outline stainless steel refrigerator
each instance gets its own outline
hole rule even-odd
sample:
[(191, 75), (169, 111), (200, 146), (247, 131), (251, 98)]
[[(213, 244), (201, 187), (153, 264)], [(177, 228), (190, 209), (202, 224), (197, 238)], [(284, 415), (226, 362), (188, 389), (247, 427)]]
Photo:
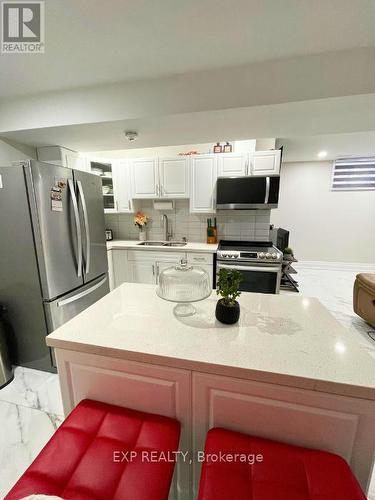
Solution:
[(101, 178), (92, 174), (31, 160), (12, 167), (0, 167), (0, 303), (6, 307), (12, 330), (11, 350), (15, 364), (48, 371), (54, 371), (53, 357), (45, 342), (46, 335), (88, 307), (109, 292), (103, 202)]

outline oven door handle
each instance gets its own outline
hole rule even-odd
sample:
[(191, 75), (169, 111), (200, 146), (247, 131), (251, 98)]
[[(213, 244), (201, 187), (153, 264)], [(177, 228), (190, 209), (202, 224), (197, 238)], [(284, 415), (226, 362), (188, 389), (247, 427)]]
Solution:
[(217, 267), (219, 269), (223, 268), (224, 269), (233, 269), (241, 271), (247, 271), (264, 272), (279, 273), (280, 271), (280, 266), (277, 267), (273, 266), (268, 267), (264, 266), (244, 266), (233, 264), (235, 265), (226, 265), (218, 264)]

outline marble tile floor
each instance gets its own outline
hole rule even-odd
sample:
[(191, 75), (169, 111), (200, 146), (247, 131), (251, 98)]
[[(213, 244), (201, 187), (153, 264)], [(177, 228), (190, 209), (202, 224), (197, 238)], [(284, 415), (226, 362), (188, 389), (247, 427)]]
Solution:
[[(60, 392), (57, 375), (25, 368), (17, 367), (15, 371), (15, 380), (0, 392), (0, 500), (7, 492), (32, 461), (63, 420), (63, 413)], [(351, 270), (343, 269), (311, 268), (296, 264), (301, 295), (318, 298), (331, 312), (341, 324), (348, 328), (361, 347), (369, 353), (375, 359), (375, 341), (370, 338), (368, 332), (375, 331), (352, 312), (352, 288), (356, 272)], [(375, 474), (374, 474), (368, 498), (370, 500), (375, 500)]]
[(63, 411), (59, 384), (57, 375), (21, 367), (16, 367), (14, 380), (0, 391), (0, 499), (4, 498), (5, 495), (34, 459), (53, 434), (54, 430), (58, 427), (63, 420)]

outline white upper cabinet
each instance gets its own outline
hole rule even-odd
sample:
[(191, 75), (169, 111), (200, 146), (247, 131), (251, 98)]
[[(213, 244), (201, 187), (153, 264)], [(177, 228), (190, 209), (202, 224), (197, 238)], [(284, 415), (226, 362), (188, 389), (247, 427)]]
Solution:
[(159, 161), (160, 196), (164, 198), (189, 198), (189, 182), (188, 159), (184, 157), (178, 157), (176, 158), (161, 158)]
[(130, 167), (129, 162), (128, 161), (120, 160), (113, 163), (113, 184), (116, 203), (115, 201), (117, 212), (128, 213), (134, 213), (134, 208), (132, 198)]
[(279, 175), (280, 171), (281, 154), (281, 150), (272, 150), (268, 151), (256, 151), (250, 154), (250, 175)]
[(85, 157), (84, 157), (77, 152), (63, 147), (57, 146), (47, 146), (43, 147), (37, 148), (37, 154), (38, 160), (51, 164), (63, 166), (72, 169), (82, 170), (85, 171), (89, 171), (90, 169)]
[(135, 199), (157, 198), (159, 195), (158, 172), (158, 159), (133, 159), (131, 165), (132, 189), (132, 194)]
[(141, 199), (148, 198), (189, 198), (189, 192), (188, 159), (183, 157), (170, 157), (172, 158), (149, 159), (133, 159), (131, 168), (132, 174), (133, 198), (137, 198)]
[(88, 158), (80, 154), (79, 154), (78, 158), (75, 159), (75, 168), (82, 171), (90, 172), (90, 162)]
[(243, 176), (247, 175), (247, 166), (248, 160), (247, 155), (239, 153), (225, 153), (218, 155), (218, 177), (222, 177)]
[(215, 197), (217, 174), (217, 157), (214, 155), (209, 154), (205, 155), (191, 156), (190, 171), (191, 176), (190, 193), (190, 212), (205, 213), (213, 213), (215, 210)]

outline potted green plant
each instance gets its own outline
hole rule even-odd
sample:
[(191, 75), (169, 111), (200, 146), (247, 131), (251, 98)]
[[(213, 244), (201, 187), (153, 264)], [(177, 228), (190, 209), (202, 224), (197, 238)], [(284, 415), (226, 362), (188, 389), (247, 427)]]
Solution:
[(289, 247), (286, 247), (283, 252), (283, 256), (284, 260), (292, 260), (292, 262), (294, 258), (293, 249)]
[(233, 324), (238, 321), (240, 314), (240, 306), (236, 299), (240, 296), (239, 286), (242, 279), (242, 275), (239, 271), (232, 269), (220, 269), (218, 273), (217, 286), (216, 294), (221, 295), (222, 298), (217, 302), (215, 314), (217, 319), (224, 324)]

